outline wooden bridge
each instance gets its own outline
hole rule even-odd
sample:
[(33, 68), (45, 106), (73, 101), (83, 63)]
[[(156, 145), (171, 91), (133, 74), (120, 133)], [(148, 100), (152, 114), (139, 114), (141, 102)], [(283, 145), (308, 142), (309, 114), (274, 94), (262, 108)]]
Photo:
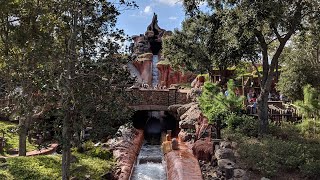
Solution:
[(127, 90), (127, 92), (132, 94), (132, 97), (134, 97), (134, 102), (129, 106), (135, 110), (152, 110), (163, 111), (167, 111), (169, 106), (171, 105), (178, 104), (186, 104), (191, 102), (191, 99), (187, 97), (190, 91), (191, 90), (178, 89), (173, 87), (168, 89), (145, 89), (137, 87), (132, 87)]

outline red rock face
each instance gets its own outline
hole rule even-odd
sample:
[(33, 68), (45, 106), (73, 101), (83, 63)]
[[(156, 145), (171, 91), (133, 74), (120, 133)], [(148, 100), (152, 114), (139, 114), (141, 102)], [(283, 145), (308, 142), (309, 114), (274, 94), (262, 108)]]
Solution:
[(137, 69), (140, 73), (141, 77), (144, 81), (146, 83), (150, 85), (152, 81), (152, 58), (151, 60), (139, 61), (134, 61), (133, 64)]
[(189, 72), (183, 73), (179, 71), (175, 71), (168, 65), (158, 64), (158, 66), (160, 77), (159, 83), (160, 81), (160, 85), (169, 87), (172, 84), (178, 84), (187, 83), (191, 83), (196, 76), (196, 75)]
[[(179, 71), (175, 71), (168, 65), (158, 64), (157, 67), (159, 70), (159, 82), (161, 86), (171, 87), (169, 86), (172, 84), (177, 84), (190, 83), (195, 79), (196, 75), (190, 72), (183, 73)], [(133, 64), (137, 69), (140, 73), (141, 77), (144, 81), (146, 83), (150, 85), (152, 81), (152, 56), (151, 58), (147, 56), (143, 58), (143, 60), (134, 61)]]

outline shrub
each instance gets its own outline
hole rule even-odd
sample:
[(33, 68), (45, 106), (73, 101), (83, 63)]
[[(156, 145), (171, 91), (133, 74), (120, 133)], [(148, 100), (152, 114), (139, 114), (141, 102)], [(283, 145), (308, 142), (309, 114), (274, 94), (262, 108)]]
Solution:
[(36, 179), (45, 180), (58, 179), (61, 175), (60, 171), (61, 165), (61, 161), (59, 157), (57, 156), (39, 156), (35, 157), (21, 157), (9, 158), (8, 161), (9, 166), (8, 169), (10, 173), (14, 176), (14, 179)]
[(320, 170), (319, 172), (320, 166), (320, 160), (316, 160), (310, 159), (312, 160), (308, 160), (305, 164), (302, 164), (300, 168), (302, 173), (303, 174), (308, 177), (314, 179), (316, 179), (320, 177)]
[(102, 147), (96, 147), (86, 152), (87, 155), (93, 157), (95, 157), (106, 160), (111, 159), (113, 155), (112, 152), (109, 151), (109, 150), (101, 148)]
[(282, 122), (280, 126), (275, 124), (276, 123), (270, 123), (269, 126), (269, 130), (270, 134), (280, 139), (289, 140), (287, 139), (293, 140), (297, 140), (301, 138), (300, 131), (295, 124), (288, 122)]
[(245, 115), (241, 115), (242, 119), (244, 119), (243, 123), (238, 127), (237, 131), (250, 137), (257, 137), (258, 135), (258, 130), (259, 124), (258, 120), (253, 117)]
[(297, 127), (304, 136), (309, 137), (316, 137), (314, 138), (320, 137), (320, 122), (314, 121), (315, 120), (305, 119), (302, 123), (298, 124)]
[[(8, 180), (15, 179), (21, 179), (32, 180), (36, 179), (39, 180), (52, 180), (61, 179), (61, 155), (48, 155), (46, 156), (24, 157), (14, 157), (8, 159), (8, 168), (1, 170), (0, 168), (0, 179)], [(71, 170), (71, 176), (75, 177), (78, 179), (86, 179), (85, 175), (90, 175), (90, 179), (100, 179), (101, 175), (110, 171), (114, 164), (113, 160), (104, 160), (96, 157), (92, 157), (88, 155), (77, 153), (73, 153), (80, 161), (76, 163), (72, 163), (70, 170)]]
[(234, 130), (237, 132), (241, 133), (249, 137), (257, 137), (258, 135), (258, 120), (250, 116), (246, 115), (238, 115), (234, 113), (230, 113), (226, 118), (226, 122), (228, 126), (229, 129)]
[(74, 153), (74, 154), (79, 160), (79, 162), (75, 164), (72, 164), (71, 169), (71, 175), (77, 178), (78, 179), (86, 179), (85, 175), (90, 175), (90, 179), (100, 179), (103, 174), (110, 171), (112, 168), (114, 164), (114, 162), (112, 161), (107, 161), (96, 157), (92, 157), (88, 155), (78, 153)]
[(94, 148), (94, 143), (91, 141), (87, 141), (83, 143), (82, 146), (82, 147), (84, 151), (88, 151)]
[(8, 171), (2, 170), (0, 168), (0, 179), (7, 180), (13, 180), (14, 178)]
[(205, 116), (209, 119), (210, 123), (212, 123), (219, 119), (221, 120), (221, 115), (223, 115), (231, 113), (239, 113), (243, 108), (243, 101), (244, 97), (242, 96), (237, 96), (234, 92), (234, 84), (233, 80), (229, 80), (228, 83), (228, 95), (225, 95), (217, 85), (212, 83), (206, 82), (203, 87), (203, 91), (200, 97), (199, 98), (200, 107)]
[(265, 176), (272, 177), (279, 173), (279, 170), (292, 171), (299, 171), (310, 178), (319, 177), (318, 169), (320, 168), (320, 144), (316, 143), (312, 143), (292, 141), (285, 141), (271, 137), (266, 137), (259, 141), (252, 139), (248, 139), (239, 143), (239, 153), (243, 161), (251, 168), (259, 171)]

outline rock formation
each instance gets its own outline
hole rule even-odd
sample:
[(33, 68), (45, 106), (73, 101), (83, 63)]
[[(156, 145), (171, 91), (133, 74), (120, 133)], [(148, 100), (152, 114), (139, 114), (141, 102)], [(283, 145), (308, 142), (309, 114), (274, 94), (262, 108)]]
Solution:
[(107, 146), (113, 152), (113, 156), (117, 164), (116, 168), (115, 169), (114, 175), (116, 179), (127, 180), (128, 180), (131, 174), (135, 162), (140, 150), (144, 137), (143, 131), (142, 130), (138, 130), (133, 127), (129, 125), (124, 125), (119, 128), (119, 129), (117, 133), (117, 137), (113, 139), (111, 139), (107, 142)]
[(151, 22), (144, 34), (136, 35), (132, 37), (133, 41), (130, 46), (130, 50), (132, 54), (133, 60), (132, 64), (129, 68), (131, 72), (139, 72), (139, 74), (135, 73), (130, 73), (137, 78), (138, 83), (145, 83), (151, 85), (152, 79), (152, 68), (153, 56), (157, 55), (160, 62), (156, 64), (159, 71), (158, 83), (159, 85), (168, 87), (172, 84), (189, 83), (195, 78), (195, 75), (189, 72), (185, 73), (173, 70), (169, 63), (162, 63), (166, 61), (161, 52), (162, 46), (162, 39), (173, 34), (171, 31), (167, 31), (159, 27), (156, 13), (154, 14)]
[[(208, 120), (202, 113), (197, 103), (193, 102), (188, 104), (182, 105), (173, 105), (168, 108), (171, 113), (178, 118), (179, 122), (179, 127), (181, 130), (179, 134), (179, 139), (187, 145), (191, 147), (193, 155), (198, 159), (204, 180), (219, 179), (226, 179), (245, 180), (249, 179), (247, 174), (245, 170), (241, 169), (236, 162), (237, 157), (236, 154), (237, 147), (237, 143), (228, 141), (225, 141), (221, 139), (212, 139), (212, 133), (214, 133), (210, 124), (209, 126)], [(218, 145), (215, 144), (218, 142)]]

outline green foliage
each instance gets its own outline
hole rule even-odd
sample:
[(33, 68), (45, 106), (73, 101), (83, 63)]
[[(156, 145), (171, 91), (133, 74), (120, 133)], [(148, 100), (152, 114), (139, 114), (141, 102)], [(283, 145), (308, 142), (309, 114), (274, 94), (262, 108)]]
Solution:
[(210, 74), (214, 66), (220, 70), (225, 70), (229, 67), (231, 67), (239, 62), (242, 56), (236, 43), (231, 43), (227, 36), (223, 36), (220, 30), (222, 26), (222, 16), (215, 14), (198, 13), (198, 16), (188, 17), (183, 21), (181, 30), (175, 30), (172, 36), (165, 38), (163, 42), (163, 52), (166, 57), (174, 67), (178, 67), (180, 69), (186, 69), (198, 73), (202, 73), (206, 72)]
[(84, 151), (88, 151), (94, 148), (94, 143), (91, 141), (87, 141), (83, 143), (82, 146), (82, 147)]
[(244, 115), (239, 115), (234, 113), (230, 113), (226, 118), (226, 122), (230, 130), (243, 134), (249, 137), (257, 137), (258, 135), (258, 131), (259, 121), (256, 119), (250, 116)]
[(280, 172), (296, 172), (305, 176), (311, 179), (319, 176), (319, 172), (315, 169), (319, 167), (320, 153), (320, 148), (319, 139), (314, 140), (307, 139), (300, 135), (299, 128), (295, 124), (283, 122), (280, 127), (270, 123), (270, 135), (264, 137), (259, 139), (253, 138), (249, 138), (246, 134), (246, 130), (242, 131), (229, 129), (224, 131), (224, 137), (239, 143), (239, 147), (238, 151), (240, 155), (241, 161), (245, 163), (246, 167), (260, 172), (264, 176), (277, 178)]
[[(51, 155), (47, 156), (23, 157), (8, 158), (8, 168), (4, 170), (0, 170), (0, 178), (9, 180), (13, 179), (26, 180), (32, 179), (47, 180), (52, 180), (61, 179), (61, 156), (55, 155)], [(79, 179), (85, 179), (85, 175), (90, 175), (90, 178), (95, 179), (100, 179), (100, 176), (107, 172), (109, 172), (114, 164), (112, 160), (108, 159), (103, 159), (83, 154), (75, 153), (75, 155), (80, 161), (71, 165), (71, 176), (76, 177)]]
[(245, 162), (247, 166), (260, 171), (264, 175), (271, 177), (276, 176), (280, 170), (284, 170), (288, 172), (298, 170), (309, 177), (316, 177), (319, 173), (310, 165), (320, 166), (315, 163), (320, 161), (318, 154), (320, 153), (320, 148), (319, 144), (314, 144), (302, 143), (295, 141), (285, 141), (277, 139), (270, 137), (265, 137), (260, 142), (250, 141), (245, 141), (239, 144), (239, 153), (241, 157)]
[(14, 177), (7, 171), (0, 169), (0, 179), (7, 180), (14, 180)]
[(76, 153), (76, 157), (79, 158), (79, 163), (73, 164), (72, 164), (71, 168), (71, 172), (72, 176), (76, 177), (80, 179), (85, 179), (86, 174), (87, 175), (90, 175), (90, 178), (95, 179), (100, 179), (100, 176), (107, 172), (111, 171), (112, 167), (114, 166), (114, 162), (111, 160), (101, 159), (97, 157), (92, 157), (87, 155)]
[(310, 86), (312, 85), (308, 85), (304, 87), (303, 92), (304, 96), (304, 100), (295, 102), (295, 104), (298, 109), (299, 115), (300, 113), (303, 117), (303, 122), (299, 125), (298, 126), (304, 135), (311, 136), (319, 136), (320, 132), (320, 99), (319, 92), (314, 88)]
[(61, 172), (60, 168), (61, 162), (59, 156), (39, 156), (35, 157), (21, 157), (9, 158), (8, 161), (9, 165), (8, 170), (11, 175), (16, 179), (37, 179), (46, 180), (57, 179), (61, 176)]
[(215, 121), (217, 118), (224, 119), (228, 114), (233, 112), (235, 113), (239, 113), (243, 107), (243, 98), (245, 97), (239, 96), (241, 97), (236, 96), (235, 92), (234, 91), (234, 84), (233, 80), (229, 80), (228, 85), (228, 93), (227, 97), (224, 92), (220, 92), (220, 88), (216, 85), (212, 83), (208, 82), (205, 82), (201, 96), (199, 97), (200, 107), (202, 110), (204, 114), (208, 118), (211, 123)]
[(320, 90), (320, 82), (317, 80), (320, 75), (320, 65), (319, 61), (320, 45), (320, 33), (317, 27), (313, 25), (313, 27), (309, 28), (306, 32), (302, 33), (302, 37), (293, 38), (292, 42), (284, 51), (280, 58), (282, 68), (279, 81), (277, 84), (277, 89), (281, 91), (285, 95), (290, 98), (294, 101), (303, 99), (303, 87), (309, 84), (316, 89)]
[[(4, 132), (5, 141), (4, 152), (0, 154), (6, 156), (8, 155), (7, 152), (10, 149), (18, 149), (19, 143), (19, 137), (17, 131), (17, 125), (13, 123), (0, 121), (0, 136), (2, 136)], [(37, 150), (37, 146), (28, 142), (27, 143), (27, 151)]]
[[(236, 52), (236, 56), (254, 63), (259, 60), (263, 65), (262, 73), (259, 74), (260, 76), (261, 93), (258, 100), (258, 107), (265, 109), (258, 112), (259, 120), (261, 121), (259, 130), (261, 134), (266, 134), (268, 123), (267, 104), (267, 100), (274, 76), (274, 74), (278, 66), (280, 56), (287, 43), (293, 36), (303, 34), (306, 30), (315, 26), (319, 29), (320, 21), (318, 15), (320, 12), (320, 1), (316, 0), (300, 1), (302, 0), (284, 0), (280, 1), (276, 0), (260, 1), (245, 0), (237, 1), (214, 1), (208, 0), (194, 1), (184, 0), (183, 3), (187, 14), (191, 17), (201, 16), (203, 14), (210, 16), (209, 23), (205, 23), (204, 26), (214, 30), (218, 29), (216, 33), (210, 32), (215, 39), (211, 41), (210, 47), (223, 56), (230, 57), (230, 54)], [(204, 11), (201, 7), (201, 2), (205, 2), (209, 5)], [(207, 25), (211, 22), (219, 24), (213, 28)], [(220, 46), (227, 44), (224, 48), (219, 48)], [(236, 51), (233, 51), (232, 47), (236, 47)], [(197, 26), (203, 26), (199, 22)], [(221, 58), (223, 63), (225, 59)]]
[(303, 92), (304, 96), (303, 101), (299, 101), (295, 102), (295, 105), (297, 106), (299, 113), (304, 117), (302, 118), (308, 119), (315, 118), (316, 120), (320, 120), (320, 101), (319, 92), (317, 92), (317, 90), (310, 85), (306, 85), (303, 90)]
[(300, 133), (306, 137), (313, 138), (320, 138), (320, 123), (319, 121), (309, 120), (311, 119), (306, 119), (302, 122), (296, 125), (300, 131)]
[(320, 177), (320, 171), (319, 173), (320, 164), (320, 160), (316, 160), (310, 159), (312, 160), (307, 160), (307, 162), (306, 163), (301, 165), (300, 168), (302, 173), (307, 176), (311, 178), (315, 179), (319, 177)]
[(87, 155), (92, 157), (96, 157), (98, 158), (107, 160), (112, 158), (113, 154), (112, 152), (106, 149), (104, 149), (100, 147), (96, 147), (96, 148), (89, 150), (91, 151), (86, 152)]

